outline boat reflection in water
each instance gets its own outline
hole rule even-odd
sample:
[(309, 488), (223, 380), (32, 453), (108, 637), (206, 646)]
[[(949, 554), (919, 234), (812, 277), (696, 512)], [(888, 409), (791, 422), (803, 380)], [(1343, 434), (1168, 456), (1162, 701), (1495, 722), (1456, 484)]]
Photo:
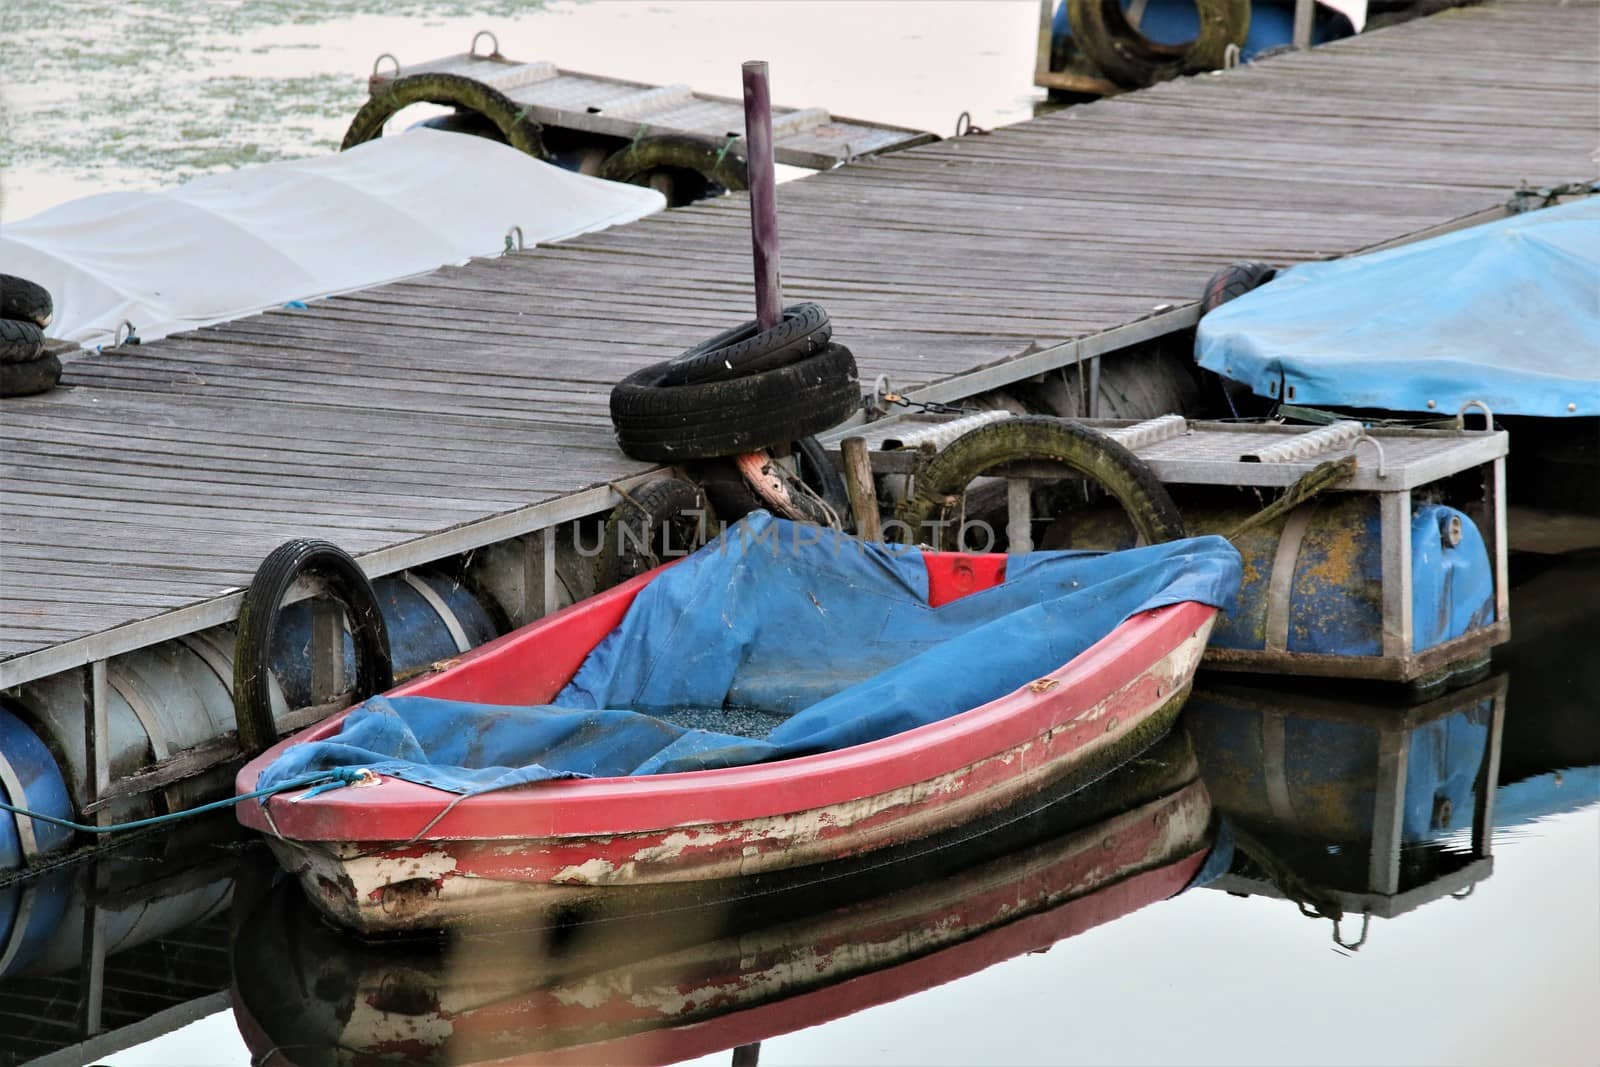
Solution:
[(752, 896), (748, 881), (726, 898), (677, 900), (658, 892), (623, 912), (566, 916), (550, 925), (494, 935), (461, 934), (446, 943), (372, 945), (346, 939), (319, 921), (293, 885), (285, 884), (241, 923), (235, 950), (235, 1013), (258, 1064), (471, 1063), (517, 1056), (540, 1062), (664, 1063), (741, 1046), (740, 1061), (751, 1062), (755, 1042), (902, 997), (1057, 942), (1182, 892), (1206, 866), (1214, 834), (1212, 809), (1186, 736), (1180, 731), (1100, 782), (987, 833), (867, 869), (834, 869), (828, 878)]
[(1392, 918), (1447, 895), (1463, 895), (1492, 873), (1491, 839), (1507, 683), (1501, 675), (1419, 705), (1376, 707), (1368, 690), (1361, 700), (1309, 695), (1287, 688), (1209, 682), (1198, 687), (1185, 710), (1185, 720), (1216, 808), (1226, 817), (1239, 846), (1233, 872), (1213, 881), (1211, 887), (1238, 894), (1290, 898), (1309, 914), (1335, 919), (1335, 940), (1352, 949), (1336, 923), (1343, 916), (1361, 916), (1363, 941), (1370, 917)]

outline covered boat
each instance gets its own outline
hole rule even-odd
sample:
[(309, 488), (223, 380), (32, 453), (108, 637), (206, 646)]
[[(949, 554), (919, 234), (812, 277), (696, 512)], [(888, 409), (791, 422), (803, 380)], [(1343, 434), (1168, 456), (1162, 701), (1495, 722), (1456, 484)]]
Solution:
[(249, 792), (324, 770), (364, 768), (366, 785), (282, 793), (237, 809), (334, 921), (369, 934), (464, 924), (622, 889), (765, 876), (885, 849), (975, 822), (1065, 782), (1093, 780), (1164, 733), (1183, 702), (1216, 614), (1239, 586), (1239, 555), (1221, 538), (1197, 538), (1114, 553), (1046, 552), (1011, 557), (918, 551), (864, 542), (756, 513), (692, 556), (543, 619), (277, 745), (240, 771), (238, 790)]
[(489, 140), (419, 129), (321, 157), (273, 162), (205, 176), (159, 192), (112, 192), (81, 198), (6, 224), (0, 235), (0, 264), (49, 290), (55, 301), (49, 336), (87, 347), (125, 341), (130, 327), (143, 342), (311, 299), (362, 289), (507, 250), (512, 230), (526, 246), (548, 243), (636, 220), (665, 208), (665, 198), (653, 190), (576, 174)]
[(1196, 359), (1202, 367), (1249, 386), (1258, 396), (1298, 404), (1452, 416), (1472, 401), (1485, 404), (1496, 414), (1568, 420), (1600, 417), (1600, 195), (1361, 256), (1298, 265), (1204, 315), (1196, 333)]

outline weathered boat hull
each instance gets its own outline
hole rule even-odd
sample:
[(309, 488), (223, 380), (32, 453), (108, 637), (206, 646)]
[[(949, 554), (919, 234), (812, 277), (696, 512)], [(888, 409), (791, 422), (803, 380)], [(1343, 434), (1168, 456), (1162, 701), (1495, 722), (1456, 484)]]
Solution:
[[(240, 809), (241, 820), (266, 832), (277, 856), (332, 921), (368, 936), (476, 924), (624, 888), (703, 882), (798, 869), (919, 839), (982, 818), (1073, 777), (1092, 780), (1146, 747), (1169, 728), (1188, 690), (1216, 615), (1212, 607), (1187, 601), (1134, 616), (1065, 666), (1011, 694), (943, 721), (843, 750), (772, 763), (680, 774), (549, 782), (463, 798), (388, 777), (371, 786), (341, 789), (306, 800), (286, 795)], [(539, 649), (540, 683), (523, 678), (498, 701), (548, 699), (600, 636), (614, 625), (648, 575), (491, 645), (447, 672), (403, 686), (397, 693), (451, 697), (485, 691), (487, 676), (505, 673), (530, 647)], [(241, 771), (239, 787), (246, 791), (287, 741)], [(338, 717), (306, 735), (325, 737), (339, 729)]]
[[(270, 963), (237, 970), (235, 1012), (251, 1049), (260, 1052), (292, 1042), (294, 1061), (305, 1065), (393, 1058), (419, 1064), (496, 1062), (671, 1063), (810, 1026), (961, 977), (1024, 952), (1035, 951), (1168, 897), (1188, 886), (1208, 853), (1212, 808), (1189, 760), (1187, 784), (1168, 782), (1150, 791), (1143, 768), (1116, 788), (1081, 794), (1090, 808), (1109, 799), (1095, 793), (1136, 794), (1068, 830), (1038, 827), (1029, 843), (995, 855), (956, 853), (941, 866), (915, 863), (891, 876), (888, 889), (835, 901), (825, 886), (780, 896), (767, 918), (745, 921), (765, 904), (744, 899), (670, 908), (672, 924), (649, 911), (572, 928), (523, 930), (512, 936), (415, 945), (352, 946), (303, 917), (293, 896), (280, 896), (249, 924), (250, 958)], [(262, 975), (295, 974), (287, 987)], [(1056, 820), (1077, 810), (1057, 807)]]

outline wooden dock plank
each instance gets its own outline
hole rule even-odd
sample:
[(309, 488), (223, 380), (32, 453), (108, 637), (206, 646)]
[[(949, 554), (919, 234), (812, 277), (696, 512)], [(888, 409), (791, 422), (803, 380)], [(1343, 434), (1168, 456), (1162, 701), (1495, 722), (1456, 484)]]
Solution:
[[(0, 684), (6, 685), (141, 643), (158, 629), (220, 621), (261, 556), (290, 536), (327, 536), (382, 567), (402, 566), (608, 505), (611, 484), (651, 470), (617, 453), (606, 414), (610, 383), (750, 314), (748, 221), (743, 197), (726, 197), (548, 247), (442, 268), (432, 274), (69, 362), (62, 391), (3, 403), (7, 430), (0, 457)], [(1457, 10), (1231, 71), (1187, 78), (993, 131), (868, 160), (783, 186), (780, 201), (786, 297), (825, 301), (840, 339), (856, 352), (864, 384), (883, 374), (900, 390), (935, 386), (948, 396), (980, 368), (1024, 366), (1016, 357), (1126, 326), (1160, 307), (1190, 305), (1216, 265), (1245, 257), (1288, 263), (1360, 250), (1501, 205), (1515, 186), (1594, 177), (1593, 134), (1600, 125), (1600, 37), (1595, 4), (1513, 0)]]

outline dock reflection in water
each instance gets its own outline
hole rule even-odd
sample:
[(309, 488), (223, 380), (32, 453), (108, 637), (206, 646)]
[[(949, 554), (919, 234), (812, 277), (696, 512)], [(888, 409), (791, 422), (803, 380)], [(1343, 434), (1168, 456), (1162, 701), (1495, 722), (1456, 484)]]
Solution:
[[(1507, 680), (1501, 675), (1416, 706), (1383, 708), (1351, 699), (1306, 696), (1290, 689), (1211, 682), (1197, 689), (1186, 707), (1184, 720), (1201, 758), (1203, 776), (1220, 812), (1227, 817), (1243, 854), (1213, 887), (1235, 893), (1290, 898), (1306, 913), (1335, 920), (1335, 940), (1348, 949), (1364, 941), (1369, 916), (1392, 918), (1446, 895), (1464, 894), (1492, 873), (1491, 840), (1501, 733), (1505, 715)], [(1361, 916), (1362, 933), (1353, 941), (1337, 924), (1344, 915)]]
[(1186, 737), (1180, 731), (1135, 762), (1085, 791), (980, 838), (827, 881), (780, 888), (764, 896), (675, 903), (661, 895), (631, 914), (580, 917), (562, 924), (491, 937), (461, 936), (444, 945), (370, 945), (350, 941), (321, 924), (292, 887), (286, 885), (244, 922), (236, 955), (235, 1015), (258, 1062), (316, 1064), (396, 1061), (461, 1064), (523, 1056), (531, 1062), (663, 1063), (742, 1046), (890, 1001), (1067, 938), (1179, 893), (1199, 874), (1211, 850), (1213, 813)]
[(225, 813), (163, 837), (145, 837), (81, 862), (63, 865), (30, 878), (0, 885), (0, 1062), (73, 1065), (137, 1044), (180, 1025), (225, 1008), (229, 977), (227, 937), (231, 904), (244, 841), (234, 820)]

